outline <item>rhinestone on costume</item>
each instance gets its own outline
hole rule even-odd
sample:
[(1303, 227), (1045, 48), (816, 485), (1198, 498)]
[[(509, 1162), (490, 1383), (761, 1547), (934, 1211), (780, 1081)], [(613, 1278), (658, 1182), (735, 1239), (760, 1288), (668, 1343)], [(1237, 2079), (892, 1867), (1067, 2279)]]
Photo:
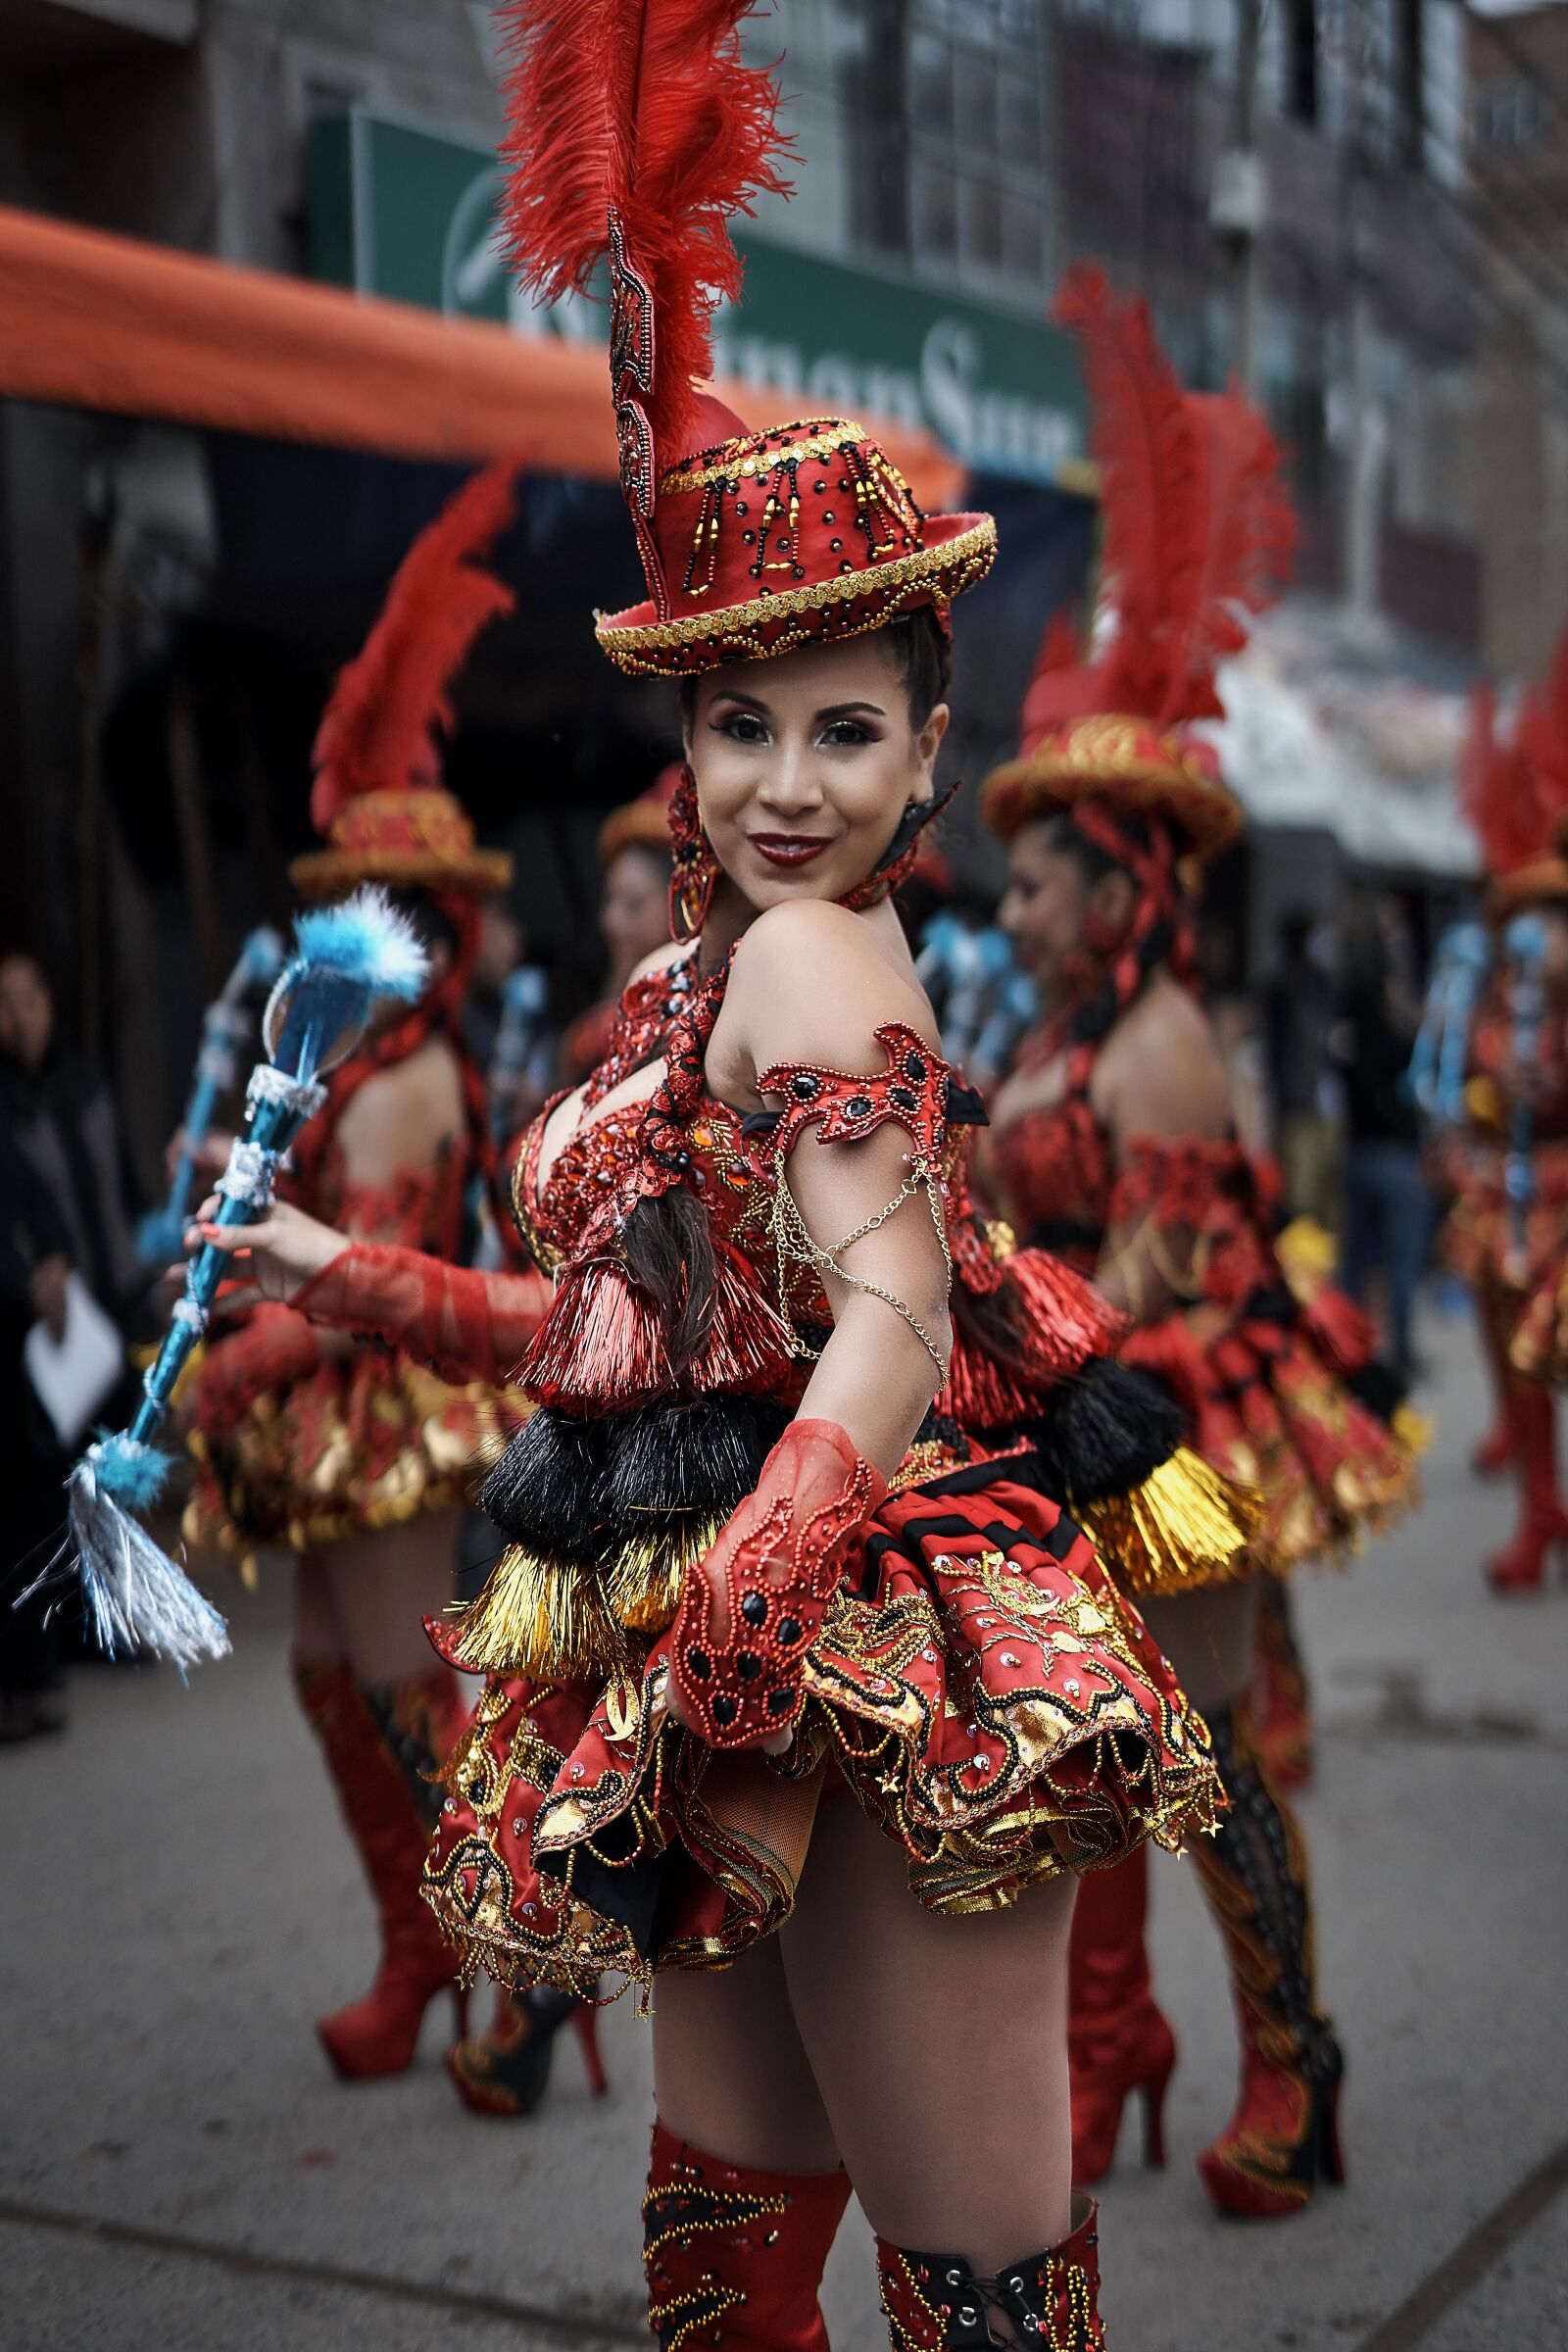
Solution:
[(743, 1651), (738, 1654), (736, 1662), (736, 1670), (741, 1679), (749, 1681), (755, 1679), (761, 1671), (762, 1661), (752, 1651)]
[(801, 1637), (802, 1629), (798, 1621), (790, 1616), (785, 1616), (780, 1622), (777, 1630), (779, 1639), (786, 1646), (793, 1645)]
[(767, 1615), (767, 1600), (761, 1592), (754, 1591), (747, 1593), (742, 1600), (741, 1612), (749, 1626), (760, 1627), (764, 1623)]
[[(793, 1702), (791, 1690), (780, 1689), (770, 1693), (767, 1702), (768, 1712), (776, 1716), (788, 1713)], [(715, 1714), (717, 1709), (715, 1701)]]
[(692, 1647), (687, 1654), (687, 1662), (689, 1670), (700, 1681), (708, 1681), (711, 1672), (711, 1662), (707, 1653), (698, 1647)]
[(720, 1692), (713, 1698), (712, 1711), (715, 1721), (722, 1725), (726, 1725), (734, 1719), (737, 1709), (735, 1700), (726, 1693)]

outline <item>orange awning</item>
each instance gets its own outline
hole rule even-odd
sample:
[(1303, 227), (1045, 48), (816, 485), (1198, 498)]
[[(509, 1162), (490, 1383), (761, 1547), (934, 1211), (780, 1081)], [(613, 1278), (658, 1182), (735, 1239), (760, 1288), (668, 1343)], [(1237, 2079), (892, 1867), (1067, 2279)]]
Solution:
[[(0, 396), (412, 458), (478, 461), (514, 452), (539, 470), (613, 480), (615, 448), (602, 350), (558, 341), (518, 339), (501, 325), (460, 318), (0, 207)], [(866, 418), (928, 508), (954, 505), (961, 468), (931, 437)], [(779, 399), (723, 383), (714, 390), (751, 423), (771, 421)]]

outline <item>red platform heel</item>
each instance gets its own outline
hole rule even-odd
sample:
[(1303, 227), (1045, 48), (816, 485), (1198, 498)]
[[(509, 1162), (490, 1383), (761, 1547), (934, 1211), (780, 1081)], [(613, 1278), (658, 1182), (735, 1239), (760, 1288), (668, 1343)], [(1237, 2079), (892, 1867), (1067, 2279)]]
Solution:
[(425, 2011), (441, 1991), (454, 1993), (460, 2035), (466, 2030), (466, 1996), (456, 1985), (453, 1959), (419, 1891), (424, 1858), (440, 1793), (425, 1777), (443, 1758), (461, 1726), (462, 1708), (455, 1678), (445, 1671), (397, 1684), (360, 1687), (345, 1662), (295, 1666), (295, 1684), (302, 1708), (317, 1737), (377, 1905), (382, 1953), (372, 1987), (362, 1999), (318, 2023), (318, 2034), (330, 2064), (342, 2079), (364, 2081), (406, 2071), (413, 2061)]
[(708, 2155), (656, 2125), (643, 2215), (650, 2328), (664, 2352), (701, 2341), (721, 2345), (725, 2352), (830, 2352), (818, 2297), (824, 2267), (851, 2192), (847, 2174), (796, 2175), (763, 2172)]
[(1144, 2101), (1144, 2160), (1152, 2169), (1164, 2165), (1163, 2105), (1177, 2053), (1172, 2030), (1152, 1997), (1145, 1937), (1148, 1898), (1148, 1851), (1142, 1845), (1114, 1868), (1084, 1874), (1079, 1883), (1069, 1949), (1069, 2041), (1074, 2182), (1086, 2186), (1103, 2179), (1112, 2166), (1125, 2103), (1136, 2094)]
[(1568, 1567), (1568, 1518), (1558, 1487), (1554, 1398), (1547, 1385), (1514, 1378), (1508, 1391), (1508, 1411), (1522, 1494), (1521, 1521), (1511, 1541), (1487, 1563), (1485, 1575), (1494, 1592), (1517, 1593), (1539, 1591), (1543, 1585), (1548, 1554), (1555, 1549)]
[(472, 2111), (486, 2116), (516, 2120), (534, 2112), (544, 2097), (551, 2077), (556, 2039), (562, 2028), (569, 2023), (579, 2044), (592, 2096), (607, 2096), (610, 2088), (598, 2035), (598, 2010), (595, 2004), (542, 1986), (521, 1995), (501, 1993), (492, 2025), (481, 2034), (461, 2040), (446, 2054), (445, 2065), (460, 2098)]
[(1239, 2101), (1229, 2128), (1197, 2158), (1200, 2179), (1218, 2211), (1239, 2219), (1283, 2219), (1306, 2208), (1319, 2182), (1344, 2183), (1338, 2111), (1345, 2064), (1331, 2028), (1314, 2004), (1311, 1908), (1303, 1847), (1296, 1822), (1268, 1781), (1244, 1701), (1210, 1714), (1214, 1758), (1229, 1804), (1213, 1837), (1193, 1839), (1191, 1851), (1224, 1938), (1242, 2033), (1243, 2072)]

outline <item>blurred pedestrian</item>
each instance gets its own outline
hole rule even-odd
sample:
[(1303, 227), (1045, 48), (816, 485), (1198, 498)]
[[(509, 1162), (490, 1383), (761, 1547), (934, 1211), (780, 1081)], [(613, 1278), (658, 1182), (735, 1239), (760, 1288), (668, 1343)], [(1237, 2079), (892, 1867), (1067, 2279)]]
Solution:
[(7, 1121), (0, 1117), (0, 1425), (8, 1432), (4, 1531), (0, 1544), (0, 1741), (10, 1743), (64, 1727), (64, 1691), (52, 1595), (35, 1589), (64, 1534), (63, 1486), (70, 1464), (27, 1374), (24, 1351), (29, 1331), (40, 1321), (57, 1343), (65, 1337), (72, 1242), (60, 1208)]
[(1431, 1237), (1434, 1210), (1422, 1170), (1420, 1114), (1409, 1084), (1409, 1067), (1422, 1008), (1413, 939), (1399, 900), (1387, 894), (1375, 899), (1362, 895), (1349, 901), (1341, 935), (1336, 1014), (1330, 1045), (1343, 1081), (1346, 1129), (1341, 1282), (1348, 1296), (1364, 1304), (1376, 1276), (1383, 1285), (1386, 1352), (1402, 1381), (1413, 1372), (1413, 1309)]
[(1264, 1049), (1275, 1153), (1282, 1171), (1286, 1205), (1291, 1216), (1308, 1217), (1331, 1232), (1337, 1229), (1339, 1137), (1329, 1070), (1329, 1039), (1333, 1016), (1333, 987), (1327, 939), (1306, 910), (1298, 908), (1286, 912), (1280, 924), (1280, 967), (1263, 991)]
[(101, 1306), (126, 1330), (145, 1306), (153, 1278), (135, 1247), (138, 1201), (116, 1104), (101, 1072), (60, 1035), (53, 990), (37, 957), (16, 947), (0, 956), (0, 1122), (6, 1126), (54, 1202), (66, 1229), (71, 1262)]

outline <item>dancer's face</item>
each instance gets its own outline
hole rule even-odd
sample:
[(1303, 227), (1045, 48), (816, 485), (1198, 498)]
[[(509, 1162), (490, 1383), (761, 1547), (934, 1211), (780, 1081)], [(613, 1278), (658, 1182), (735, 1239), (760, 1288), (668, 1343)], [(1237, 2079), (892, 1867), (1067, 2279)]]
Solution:
[(600, 926), (613, 975), (623, 976), (644, 958), (669, 943), (668, 901), (669, 859), (639, 846), (629, 846), (619, 851), (607, 867), (600, 912)]
[(704, 825), (721, 866), (751, 906), (760, 910), (793, 899), (837, 900), (864, 881), (884, 855), (908, 804), (932, 799), (934, 762), (949, 720), (949, 706), (940, 703), (916, 729), (907, 691), (882, 632), (806, 648), (771, 660), (732, 662), (699, 679), (685, 732)]
[(1131, 877), (1115, 871), (1092, 881), (1078, 856), (1060, 845), (1060, 818), (1041, 818), (1035, 823), (1020, 826), (1008, 848), (1008, 878), (996, 919), (1013, 944), (1013, 953), (1046, 999), (1062, 995), (1086, 967), (1091, 928), (1113, 937), (1131, 912)]

